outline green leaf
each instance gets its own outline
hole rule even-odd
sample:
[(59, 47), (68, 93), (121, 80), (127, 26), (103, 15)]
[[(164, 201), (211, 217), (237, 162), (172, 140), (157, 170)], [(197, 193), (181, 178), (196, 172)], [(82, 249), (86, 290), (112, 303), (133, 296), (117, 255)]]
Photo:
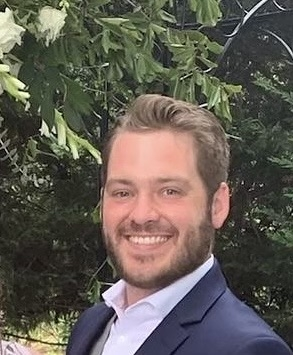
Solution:
[(27, 147), (30, 153), (32, 158), (35, 159), (37, 155), (38, 151), (37, 148), (37, 144), (36, 140), (35, 140), (32, 138), (30, 138), (28, 142)]
[(128, 24), (123, 25), (120, 27), (121, 31), (122, 32), (124, 36), (126, 36), (132, 40), (142, 41), (143, 37), (140, 31), (138, 31), (136, 27), (132, 26), (134, 25), (130, 23), (126, 23)]
[(269, 157), (268, 160), (281, 166), (282, 168), (287, 169), (293, 169), (293, 158), (289, 159), (284, 157), (280, 158), (276, 157)]
[(122, 79), (123, 75), (123, 72), (121, 68), (117, 62), (111, 62), (107, 70), (107, 79), (109, 82), (116, 81)]
[(194, 71), (193, 75), (195, 84), (199, 86), (202, 86), (203, 80), (203, 75), (198, 71)]
[(65, 83), (66, 87), (66, 101), (71, 105), (73, 109), (82, 114), (88, 114), (91, 112), (92, 108), (92, 99), (84, 90), (77, 81), (74, 81), (63, 75), (63, 79)]
[(63, 37), (60, 37), (58, 41), (53, 42), (50, 47), (52, 50), (52, 54), (57, 65), (58, 64), (68, 65), (68, 60), (66, 52), (65, 44), (67, 40)]
[(205, 56), (202, 55), (198, 56), (198, 58), (203, 64), (209, 68), (213, 68), (217, 67), (217, 64), (204, 57)]
[(74, 38), (69, 38), (67, 41), (67, 55), (69, 59), (70, 57), (71, 62), (76, 66), (82, 66), (84, 57), (83, 48), (83, 44), (80, 42), (78, 37)]
[(67, 99), (64, 104), (64, 110), (63, 108), (64, 118), (65, 120), (72, 129), (78, 132), (79, 131), (83, 128), (83, 123), (82, 118), (79, 112), (76, 111), (68, 101)]
[(155, 33), (160, 34), (164, 32), (166, 32), (166, 28), (165, 28), (154, 23), (152, 23), (151, 22), (150, 27)]
[(99, 7), (102, 6), (103, 6), (111, 2), (111, 0), (95, 0), (95, 6)]
[(30, 102), (32, 111), (37, 111), (39, 108), (41, 104), (42, 98), (40, 94), (40, 93), (42, 90), (44, 79), (43, 75), (40, 73), (41, 74), (37, 75), (30, 85), (29, 88), (29, 92), (31, 96), (30, 98)]
[(180, 30), (181, 40), (182, 42), (185, 40), (183, 36), (182, 38), (183, 33), (184, 35), (187, 39), (193, 43), (195, 42), (198, 43), (205, 43), (209, 42), (207, 37), (204, 34), (197, 30), (183, 30), (185, 31)]
[(143, 82), (144, 77), (146, 73), (146, 68), (145, 61), (143, 55), (138, 55), (138, 57), (136, 61), (136, 66), (135, 66), (137, 78), (139, 82)]
[(0, 133), (0, 139), (1, 139), (5, 136), (8, 131), (8, 129), (6, 129)]
[(93, 210), (91, 214), (92, 219), (94, 224), (97, 224), (101, 222), (101, 207), (100, 203), (98, 203)]
[(110, 43), (110, 31), (108, 29), (104, 29), (102, 33), (102, 38), (101, 43), (104, 50), (107, 55), (111, 46)]
[(192, 11), (196, 12), (197, 21), (202, 24), (204, 25), (211, 26), (215, 26), (222, 16), (218, 0), (189, 0), (189, 4)]
[(195, 85), (196, 87), (194, 77), (193, 75), (190, 80), (188, 94), (189, 94), (188, 101), (189, 101), (193, 103), (196, 101), (195, 92)]
[(89, 65), (91, 66), (95, 65), (96, 61), (96, 59), (97, 55), (95, 50), (91, 48), (89, 48), (88, 51), (88, 57)]
[(209, 98), (212, 92), (213, 88), (210, 78), (205, 75), (203, 75), (202, 78), (202, 91), (204, 95), (208, 98)]
[(223, 88), (221, 90), (221, 97), (219, 102), (215, 105), (216, 113), (217, 114), (222, 117), (227, 119), (232, 122), (232, 118), (229, 105), (228, 97)]
[(87, 299), (92, 303), (98, 302), (96, 301), (99, 300), (101, 292), (101, 284), (98, 280), (94, 280), (92, 283), (90, 288), (87, 293)]
[(208, 48), (212, 53), (219, 54), (222, 52), (223, 48), (223, 46), (218, 43), (214, 41), (207, 41), (207, 46)]
[(153, 73), (155, 74), (162, 73), (164, 69), (162, 64), (159, 62), (154, 60), (153, 57), (146, 55), (144, 57), (146, 68), (146, 73), (148, 74)]
[(191, 11), (196, 12), (197, 10), (197, 8), (198, 0), (189, 0), (188, 3), (189, 1), (189, 6), (191, 10)]
[(162, 10), (159, 13), (161, 19), (166, 22), (171, 23), (176, 23), (176, 19), (175, 16), (172, 15), (166, 11)]
[(28, 85), (32, 85), (31, 84), (37, 74), (37, 72), (35, 69), (34, 63), (32, 59), (30, 57), (27, 61), (26, 60), (22, 66), (21, 66), (19, 74), (19, 79), (24, 82)]
[(54, 111), (55, 107), (53, 101), (53, 93), (50, 87), (46, 85), (44, 92), (41, 102), (41, 115), (42, 119), (46, 122), (50, 130), (53, 126), (55, 121), (55, 113)]
[(221, 87), (219, 86), (214, 86), (211, 93), (210, 97), (208, 99), (208, 106), (207, 108), (209, 109), (215, 106), (220, 101), (221, 95)]
[(163, 8), (166, 3), (169, 0), (153, 0), (151, 3), (151, 4), (153, 7), (153, 11), (156, 12)]
[(121, 26), (121, 25), (126, 23), (129, 22), (129, 19), (127, 19), (119, 17), (113, 18), (115, 17), (104, 17), (96, 19), (97, 22), (101, 22), (103, 24), (108, 24), (116, 26)]
[(242, 86), (240, 85), (235, 85), (225, 84), (225, 89), (229, 95), (239, 93), (242, 91)]
[[(6, 149), (9, 145), (11, 141), (12, 140), (8, 139), (3, 142), (1, 142), (0, 149), (1, 150), (6, 150)], [(3, 131), (6, 133), (7, 131), (8, 130)]]
[(54, 92), (57, 90), (61, 91), (59, 92), (64, 92), (65, 87), (64, 86), (64, 82), (61, 77), (59, 69), (56, 67), (52, 67), (50, 66), (45, 68), (44, 75), (52, 91)]
[(179, 62), (180, 62), (184, 65), (186, 65), (186, 62), (191, 59), (192, 60), (194, 60), (195, 51), (193, 47), (182, 46), (174, 45), (172, 43), (173, 60)]

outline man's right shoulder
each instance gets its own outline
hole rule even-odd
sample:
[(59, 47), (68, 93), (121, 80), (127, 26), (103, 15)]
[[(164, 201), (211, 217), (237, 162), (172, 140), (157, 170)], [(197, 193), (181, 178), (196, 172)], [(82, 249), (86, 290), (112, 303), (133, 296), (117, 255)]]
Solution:
[(98, 302), (100, 303), (96, 303), (92, 306), (83, 311), (79, 317), (77, 321), (78, 322), (85, 317), (88, 317), (95, 316), (98, 314), (108, 311), (109, 309), (105, 303), (106, 302)]
[(83, 312), (78, 319), (74, 326), (70, 335), (66, 354), (75, 355), (88, 354), (86, 349), (90, 349), (92, 345), (95, 340), (103, 330), (105, 326), (114, 314), (114, 310), (110, 308), (103, 302), (94, 305)]

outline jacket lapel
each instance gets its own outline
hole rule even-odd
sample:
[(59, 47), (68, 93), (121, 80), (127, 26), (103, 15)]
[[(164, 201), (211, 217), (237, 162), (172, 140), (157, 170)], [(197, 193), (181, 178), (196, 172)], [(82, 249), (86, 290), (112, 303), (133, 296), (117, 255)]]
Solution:
[(104, 330), (107, 324), (114, 315), (114, 310), (108, 307), (103, 303), (96, 305), (84, 312), (78, 322), (76, 327), (74, 327), (68, 344), (66, 355), (88, 355), (90, 351), (96, 340), (100, 337)]
[(152, 354), (169, 355), (174, 353), (189, 336), (187, 324), (188, 325), (200, 323), (205, 316), (210, 310), (227, 288), (226, 282), (217, 261), (215, 261), (214, 266), (176, 306), (166, 317), (152, 333), (137, 351), (135, 355), (147, 355)]
[(153, 332), (142, 345), (134, 355), (143, 355), (158, 354), (163, 355), (172, 354), (174, 350), (180, 346), (188, 336), (188, 334), (175, 317), (171, 317), (167, 316), (163, 321)]

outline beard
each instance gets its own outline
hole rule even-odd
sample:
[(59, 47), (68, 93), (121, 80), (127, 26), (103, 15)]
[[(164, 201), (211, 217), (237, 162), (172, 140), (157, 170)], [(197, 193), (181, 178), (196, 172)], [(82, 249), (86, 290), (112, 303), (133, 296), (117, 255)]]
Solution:
[[(197, 227), (189, 227), (184, 235), (180, 236), (177, 228), (170, 224), (167, 226), (163, 226), (158, 222), (148, 222), (143, 225), (139, 225), (133, 222), (129, 225), (123, 225), (118, 228), (117, 233), (117, 237), (108, 235), (103, 231), (104, 240), (108, 254), (119, 277), (126, 281), (130, 285), (142, 289), (161, 289), (195, 270), (207, 260), (210, 255), (213, 248), (214, 242), (215, 231), (207, 214)], [(137, 234), (139, 232), (150, 233), (154, 233), (158, 235), (163, 232), (179, 238), (183, 238), (183, 242), (173, 248), (177, 248), (172, 254), (172, 258), (161, 268), (155, 271), (156, 265), (156, 255), (136, 256), (136, 260), (140, 267), (135, 270), (130, 269), (119, 251), (120, 247), (119, 240), (125, 235)], [(149, 273), (143, 268), (153, 264), (153, 269)]]

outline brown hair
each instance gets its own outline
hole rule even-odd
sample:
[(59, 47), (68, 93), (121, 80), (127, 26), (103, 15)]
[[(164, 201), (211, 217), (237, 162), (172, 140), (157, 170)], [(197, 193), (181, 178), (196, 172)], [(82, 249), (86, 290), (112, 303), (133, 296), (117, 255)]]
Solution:
[(206, 187), (208, 195), (211, 197), (219, 187), (220, 183), (227, 180), (229, 161), (229, 147), (224, 130), (215, 116), (209, 111), (196, 105), (157, 94), (146, 94), (138, 97), (124, 115), (118, 119), (116, 127), (111, 131), (106, 140), (102, 154), (103, 161), (102, 176), (102, 185), (106, 183), (108, 163), (113, 143), (117, 135), (126, 131), (142, 132), (146, 131), (167, 130), (175, 132), (187, 133), (192, 136), (194, 143), (194, 148), (197, 158), (197, 168), (202, 179)]

